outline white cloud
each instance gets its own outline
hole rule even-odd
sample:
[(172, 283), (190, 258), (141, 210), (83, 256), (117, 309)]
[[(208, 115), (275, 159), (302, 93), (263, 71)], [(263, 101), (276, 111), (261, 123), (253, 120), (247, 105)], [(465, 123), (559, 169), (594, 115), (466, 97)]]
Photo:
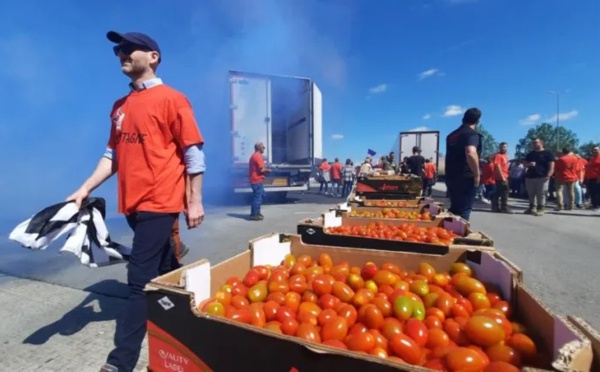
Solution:
[(425, 120), (427, 120), (431, 118), (432, 117), (431, 114), (427, 114), (423, 115), (422, 119)]
[(388, 88), (388, 85), (386, 84), (379, 84), (379, 85), (372, 87), (369, 90), (369, 94), (380, 94), (386, 92)]
[(440, 70), (436, 68), (432, 68), (432, 69), (427, 70), (420, 73), (418, 75), (419, 80), (422, 80), (430, 77), (437, 76), (442, 76), (445, 74), (440, 71)]
[(344, 135), (342, 134), (332, 134), (331, 138), (334, 140), (340, 140), (344, 138)]
[(520, 124), (522, 125), (526, 125), (526, 126), (535, 124), (541, 119), (541, 115), (536, 113), (537, 114), (532, 114), (523, 119), (520, 120)]
[[(578, 112), (577, 110), (573, 110), (565, 113), (561, 113), (558, 115), (559, 121), (566, 121), (574, 118), (578, 116)], [(545, 121), (551, 123), (556, 121), (557, 120), (557, 116), (556, 114), (551, 117), (546, 119)]]
[(445, 117), (450, 117), (457, 116), (462, 114), (467, 110), (463, 107), (458, 105), (451, 105), (447, 106), (443, 115)]
[(424, 131), (428, 131), (431, 129), (425, 126), (418, 126), (420, 127), (413, 128), (408, 130), (408, 132), (415, 132)]

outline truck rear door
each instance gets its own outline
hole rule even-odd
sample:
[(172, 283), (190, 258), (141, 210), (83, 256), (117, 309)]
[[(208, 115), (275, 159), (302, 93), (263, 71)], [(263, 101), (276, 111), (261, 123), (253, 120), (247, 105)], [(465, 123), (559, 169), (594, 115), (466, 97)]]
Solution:
[(230, 96), (231, 133), (232, 137), (233, 159), (234, 164), (247, 164), (254, 150), (254, 144), (260, 141), (266, 145), (265, 162), (269, 163), (271, 159), (271, 133), (270, 129), (271, 121), (271, 82), (267, 77), (245, 75), (241, 73), (229, 72)]
[(435, 164), (437, 169), (439, 166), (438, 162), (439, 152), (439, 131), (424, 131), (420, 132), (400, 132), (400, 160), (406, 157), (410, 157), (412, 154), (412, 148), (417, 145), (421, 150), (421, 155), (426, 159), (430, 159)]

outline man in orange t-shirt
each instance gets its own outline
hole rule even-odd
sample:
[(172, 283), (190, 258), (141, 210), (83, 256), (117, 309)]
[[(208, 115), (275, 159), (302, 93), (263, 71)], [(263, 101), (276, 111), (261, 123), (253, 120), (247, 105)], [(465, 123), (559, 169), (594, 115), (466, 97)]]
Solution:
[(492, 211), (503, 213), (513, 214), (513, 211), (508, 206), (508, 196), (510, 191), (509, 186), (509, 161), (507, 153), (507, 142), (502, 142), (499, 146), (499, 151), (494, 155), (493, 160), (494, 169), (495, 191), (493, 195), (492, 194), (491, 205)]
[[(556, 161), (555, 168), (555, 173), (557, 201), (557, 206), (554, 210), (559, 211), (563, 209), (570, 210), (574, 208), (575, 194), (574, 186), (576, 182), (579, 182), (580, 174), (580, 163), (577, 157), (567, 148), (562, 148), (562, 156)], [(565, 206), (563, 190), (565, 190), (568, 195), (568, 205)]]
[(335, 158), (334, 162), (331, 166), (330, 170), (331, 178), (331, 189), (330, 196), (341, 196), (341, 191), (340, 193), (342, 182), (341, 178), (343, 167), (338, 158)]
[(249, 180), (253, 193), (253, 198), (251, 206), (250, 220), (255, 221), (259, 221), (264, 219), (264, 217), (261, 213), (261, 207), (264, 196), (264, 180), (267, 174), (270, 170), (265, 167), (263, 155), (265, 148), (264, 144), (261, 142), (255, 143), (255, 151), (249, 161)]
[(324, 191), (326, 195), (328, 192), (328, 186), (331, 179), (330, 174), (331, 167), (326, 158), (324, 158), (318, 168), (320, 186), (319, 193), (323, 193)]
[(92, 174), (67, 200), (81, 205), (82, 201), (88, 198), (91, 192), (116, 173), (118, 177), (118, 208), (125, 216), (134, 233), (132, 250), (127, 268), (127, 279), (130, 293), (117, 325), (114, 338), (115, 345), (101, 371), (132, 371), (138, 361), (142, 342), (146, 333), (146, 297), (144, 288), (151, 279), (180, 266), (170, 242), (179, 213), (185, 212), (188, 228), (194, 228), (200, 225), (204, 217), (202, 201), (202, 181), (205, 168), (203, 146), (204, 141), (198, 128), (191, 105), (182, 93), (164, 84), (155, 74), (162, 57), (158, 44), (149, 36), (139, 33), (119, 33), (112, 31), (107, 33), (107, 39), (116, 44), (112, 49), (119, 59), (122, 72), (131, 79), (129, 94), (114, 103), (110, 116), (112, 123), (106, 151)]
[(423, 167), (422, 190), (422, 196), (430, 197), (432, 193), (432, 189), (434, 182), (436, 172), (436, 168), (434, 163), (432, 163), (430, 159), (426, 159)]
[(485, 191), (484, 195), (485, 199), (491, 199), (495, 192), (495, 180), (494, 171), (495, 167), (493, 162), (494, 156), (490, 156), (486, 159), (486, 163), (482, 167), (481, 174), (481, 178), (480, 183), (485, 187)]
[(592, 150), (592, 155), (586, 165), (585, 172), (585, 182), (588, 194), (590, 195), (590, 205), (589, 209), (598, 210), (600, 209), (600, 148), (595, 146)]

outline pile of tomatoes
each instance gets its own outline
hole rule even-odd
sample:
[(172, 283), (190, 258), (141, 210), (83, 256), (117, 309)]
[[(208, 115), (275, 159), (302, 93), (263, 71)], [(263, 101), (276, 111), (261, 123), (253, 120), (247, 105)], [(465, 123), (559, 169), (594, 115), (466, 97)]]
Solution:
[(293, 336), (312, 342), (442, 371), (517, 371), (523, 365), (541, 366), (538, 362), (542, 359), (534, 342), (527, 336), (523, 325), (511, 320), (511, 305), (473, 276), (470, 267), (463, 263), (454, 263), (448, 272), (437, 272), (429, 263), (421, 263), (417, 271), (407, 272), (391, 262), (379, 266), (368, 262), (363, 267), (352, 266), (345, 262), (334, 264), (329, 254), (323, 253), (315, 259), (308, 255), (287, 255), (279, 267), (257, 266), (249, 270), (244, 278), (231, 277), (213, 298), (200, 305), (200, 311), (263, 328), (272, 332)]
[(351, 211), (349, 214), (350, 217), (377, 218), (399, 219), (418, 220), (431, 221), (434, 217), (428, 212), (420, 213), (415, 207), (415, 211), (405, 211), (397, 209), (383, 208), (382, 210), (373, 212), (367, 211)]
[(355, 236), (373, 238), (402, 241), (411, 242), (417, 242), (444, 245), (450, 245), (455, 237), (460, 236), (455, 233), (442, 227), (431, 226), (429, 227), (421, 227), (409, 222), (396, 225), (392, 224), (388, 224), (378, 221), (366, 225), (348, 226), (342, 226), (326, 228), (326, 232), (331, 234)]

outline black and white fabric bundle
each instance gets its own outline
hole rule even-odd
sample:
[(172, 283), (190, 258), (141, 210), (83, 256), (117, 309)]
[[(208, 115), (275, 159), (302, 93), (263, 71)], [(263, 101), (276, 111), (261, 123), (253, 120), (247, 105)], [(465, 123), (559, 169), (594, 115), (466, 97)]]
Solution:
[(79, 209), (75, 202), (66, 202), (55, 204), (44, 209), (37, 213), (29, 219), (19, 224), (10, 234), (9, 239), (18, 242), (23, 246), (32, 250), (44, 250), (53, 242), (65, 234), (69, 234), (60, 251), (73, 253), (77, 256), (82, 264), (90, 267), (95, 268), (128, 261), (132, 249), (112, 241), (104, 220), (106, 205), (104, 198), (88, 198)]

